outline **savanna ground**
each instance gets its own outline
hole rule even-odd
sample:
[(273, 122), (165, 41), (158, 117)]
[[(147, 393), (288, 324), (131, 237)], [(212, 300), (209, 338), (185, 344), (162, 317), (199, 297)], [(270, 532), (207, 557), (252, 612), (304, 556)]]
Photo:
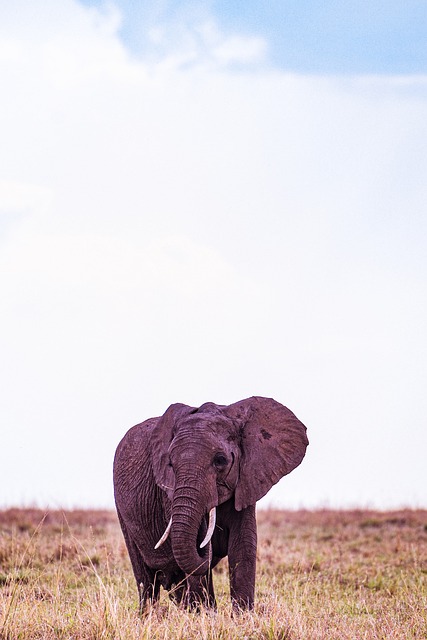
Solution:
[(122, 536), (114, 513), (105, 511), (50, 511), (10, 509), (0, 512), (0, 639), (7, 640), (23, 638), (92, 640), (97, 639), (225, 639), (234, 638), (279, 640), (352, 639), (427, 639), (427, 511), (374, 512), (370, 511), (259, 511), (258, 516), (259, 541), (255, 612), (232, 615), (228, 595), (227, 560), (221, 562), (215, 573), (218, 612), (188, 613), (177, 608), (163, 592), (160, 602), (142, 620), (138, 614), (136, 589)]

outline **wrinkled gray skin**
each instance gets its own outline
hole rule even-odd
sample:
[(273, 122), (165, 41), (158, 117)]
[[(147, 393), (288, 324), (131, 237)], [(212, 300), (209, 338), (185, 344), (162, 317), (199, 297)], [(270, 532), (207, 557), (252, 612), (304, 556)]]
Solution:
[[(216, 607), (212, 579), (212, 570), (220, 559), (228, 555), (231, 595), (234, 608), (253, 608), (257, 541), (255, 503), (283, 476), (291, 472), (303, 459), (308, 442), (305, 427), (290, 410), (272, 399), (253, 397), (228, 406), (207, 403), (198, 408), (177, 404), (171, 405), (162, 417), (152, 418), (131, 428), (118, 445), (114, 462), (114, 483), (116, 507), (138, 587), (142, 612), (148, 602), (158, 599), (160, 585), (168, 590), (175, 601), (190, 607), (203, 605)], [(212, 507), (217, 507), (216, 527), (210, 543), (202, 550), (199, 546), (207, 531), (208, 513)], [(173, 522), (169, 538), (157, 549), (153, 549), (164, 532), (172, 515)]]

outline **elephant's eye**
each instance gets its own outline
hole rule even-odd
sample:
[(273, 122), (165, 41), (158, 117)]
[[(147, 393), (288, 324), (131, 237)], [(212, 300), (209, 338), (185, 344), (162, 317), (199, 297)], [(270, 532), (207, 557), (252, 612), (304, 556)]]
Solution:
[(213, 463), (215, 466), (220, 468), (226, 466), (228, 461), (227, 460), (226, 456), (222, 453), (218, 453), (214, 455)]

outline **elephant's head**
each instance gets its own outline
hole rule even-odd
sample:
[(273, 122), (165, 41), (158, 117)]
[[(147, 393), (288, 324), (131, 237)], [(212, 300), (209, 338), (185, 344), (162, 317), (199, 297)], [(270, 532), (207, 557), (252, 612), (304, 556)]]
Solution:
[(228, 406), (205, 403), (199, 409), (180, 404), (171, 405), (154, 427), (151, 440), (153, 469), (156, 482), (168, 495), (172, 502), (171, 535), (174, 555), (181, 569), (188, 574), (204, 573), (207, 569), (208, 547), (201, 549), (199, 545), (206, 546), (213, 529), (213, 518), (211, 530), (203, 542), (206, 531), (206, 515), (219, 505), (233, 497), (235, 509), (239, 511), (253, 504), (267, 493), (272, 486), (301, 463), (308, 443), (305, 427), (290, 410), (274, 400), (260, 397), (253, 397)]

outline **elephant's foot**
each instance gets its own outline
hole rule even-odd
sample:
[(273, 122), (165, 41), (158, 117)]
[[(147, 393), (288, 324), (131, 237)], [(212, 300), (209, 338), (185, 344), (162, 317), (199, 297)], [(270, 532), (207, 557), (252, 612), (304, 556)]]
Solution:
[(200, 611), (202, 607), (216, 610), (217, 606), (213, 588), (212, 577), (211, 575), (207, 576), (187, 576), (187, 586), (183, 601), (184, 606), (191, 611)]

